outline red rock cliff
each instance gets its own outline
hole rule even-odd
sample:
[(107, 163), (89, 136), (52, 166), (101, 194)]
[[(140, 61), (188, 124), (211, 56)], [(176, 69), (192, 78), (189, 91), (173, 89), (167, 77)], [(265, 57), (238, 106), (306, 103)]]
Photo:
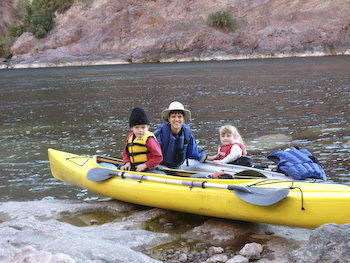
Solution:
[[(39, 40), (27, 33), (21, 36), (12, 48), (13, 62), (41, 63), (76, 63), (81, 64), (99, 61), (106, 62), (138, 62), (183, 61), (217, 59), (228, 59), (244, 57), (289, 56), (305, 54), (349, 54), (350, 46), (350, 0), (206, 0), (92, 0), (90, 1), (77, 1), (65, 14), (56, 16), (56, 26), (45, 39)], [(236, 32), (225, 32), (207, 26), (207, 18), (209, 14), (219, 10), (230, 10), (237, 23)]]

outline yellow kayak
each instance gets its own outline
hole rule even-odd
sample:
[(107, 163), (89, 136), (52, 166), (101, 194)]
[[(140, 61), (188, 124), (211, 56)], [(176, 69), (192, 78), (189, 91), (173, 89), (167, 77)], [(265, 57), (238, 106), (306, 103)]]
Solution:
[(265, 179), (220, 179), (194, 178), (190, 177), (190, 171), (176, 173), (172, 169), (172, 175), (147, 172), (127, 172), (116, 169), (103, 168), (99, 162), (109, 162), (108, 158), (96, 156), (82, 156), (52, 149), (48, 149), (51, 171), (54, 177), (60, 180), (114, 199), (137, 204), (177, 211), (202, 215), (236, 220), (310, 228), (315, 228), (326, 223), (334, 223), (341, 224), (350, 223), (350, 189), (349, 185), (326, 183), (316, 183), (300, 181)]

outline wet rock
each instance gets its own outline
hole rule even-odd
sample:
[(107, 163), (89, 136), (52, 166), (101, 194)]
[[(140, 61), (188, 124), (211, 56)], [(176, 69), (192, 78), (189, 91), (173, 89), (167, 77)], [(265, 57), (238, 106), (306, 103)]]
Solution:
[(225, 246), (230, 245), (236, 241), (240, 237), (252, 230), (251, 228), (251, 224), (242, 222), (225, 220), (217, 219), (209, 219), (203, 224), (194, 228), (183, 235), (185, 237), (207, 242), (217, 246)]
[(99, 224), (99, 221), (97, 220), (91, 220), (90, 223), (90, 225), (95, 225)]
[(160, 218), (159, 221), (159, 223), (163, 225), (167, 223), (172, 223), (168, 220), (170, 219), (164, 218)]
[(304, 246), (292, 252), (288, 256), (289, 262), (301, 263), (312, 262), (324, 263), (333, 262), (350, 262), (350, 224), (339, 225), (335, 224), (325, 224), (314, 230), (310, 236), (308, 243)]
[(286, 146), (292, 141), (292, 137), (287, 135), (281, 134), (272, 134), (270, 135), (265, 135), (258, 138), (251, 142), (254, 145), (259, 145), (260, 149), (261, 147), (269, 149), (278, 147), (282, 148)]
[(254, 260), (259, 259), (261, 258), (261, 254), (263, 250), (263, 249), (262, 245), (254, 242), (255, 243), (249, 243), (244, 246), (239, 252), (239, 254), (243, 256), (249, 258), (247, 259)]
[(350, 147), (350, 140), (346, 142), (342, 145), (345, 147)]
[(165, 225), (163, 226), (165, 230), (174, 230), (175, 228), (174, 224), (172, 223), (165, 223), (167, 224), (163, 224)]

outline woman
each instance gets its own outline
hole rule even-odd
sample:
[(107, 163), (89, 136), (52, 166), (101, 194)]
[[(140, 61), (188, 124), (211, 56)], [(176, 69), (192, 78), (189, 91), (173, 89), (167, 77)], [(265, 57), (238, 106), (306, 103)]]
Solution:
[(163, 159), (162, 165), (173, 168), (180, 166), (187, 159), (194, 159), (203, 162), (205, 161), (207, 156), (204, 151), (199, 152), (194, 138), (190, 130), (189, 126), (184, 123), (184, 119), (190, 120), (191, 116), (191, 112), (189, 110), (185, 109), (182, 103), (175, 101), (170, 104), (168, 109), (162, 111), (161, 118), (167, 122), (160, 125), (154, 133), (162, 149)]

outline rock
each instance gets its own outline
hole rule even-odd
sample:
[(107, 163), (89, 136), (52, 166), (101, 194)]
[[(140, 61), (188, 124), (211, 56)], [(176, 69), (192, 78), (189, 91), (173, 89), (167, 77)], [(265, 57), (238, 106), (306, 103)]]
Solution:
[(326, 224), (321, 226), (314, 230), (310, 236), (308, 243), (304, 246), (290, 253), (288, 257), (289, 262), (301, 263), (312, 262), (324, 263), (333, 262), (350, 262), (350, 224), (339, 225), (335, 224)]
[(229, 258), (225, 255), (221, 254), (216, 254), (218, 255), (214, 255), (209, 258), (208, 258), (206, 262), (211, 263), (223, 263), (227, 261), (228, 259)]
[(208, 250), (210, 256), (217, 254), (223, 253), (224, 251), (225, 250), (221, 247), (210, 247)]
[(32, 51), (35, 45), (35, 38), (33, 34), (32, 33), (24, 32), (16, 41), (11, 48), (11, 53), (15, 56), (23, 55)]
[[(170, 222), (176, 216), (181, 217), (181, 213), (172, 212), (160, 209), (142, 207), (113, 200), (95, 201), (88, 202), (80, 201), (72, 201), (46, 200), (44, 201), (12, 202), (0, 203), (0, 263), (15, 262), (23, 262), (26, 258), (39, 263), (44, 257), (53, 262), (101, 262), (146, 262), (221, 262), (244, 259), (240, 257), (234, 257), (235, 253), (234, 247), (243, 242), (247, 243), (253, 240), (261, 240), (264, 244), (264, 252), (259, 244), (250, 243), (245, 248), (253, 246), (252, 251), (258, 251), (263, 258), (259, 262), (269, 263), (270, 262), (287, 263), (288, 254), (306, 244), (308, 238), (312, 232), (311, 230), (264, 224), (247, 223), (213, 218), (204, 222), (200, 220), (197, 226), (185, 233), (175, 231), (170, 234), (146, 231), (145, 225), (159, 223), (159, 218), (165, 218), (164, 222)], [(99, 225), (90, 225), (94, 213), (98, 213)], [(338, 244), (345, 249), (349, 238), (344, 236), (344, 240), (340, 239)], [(86, 221), (81, 227), (72, 224), (75, 218)], [(336, 251), (337, 238), (333, 239), (327, 246)], [(343, 230), (344, 235), (348, 235), (350, 230), (350, 225), (344, 225), (338, 232)], [(305, 257), (314, 250), (307, 247), (302, 251)], [(108, 213), (107, 217), (112, 219), (106, 223), (103, 213)], [(153, 231), (159, 230), (163, 233), (162, 228), (155, 226)], [(332, 233), (321, 233), (330, 238)], [(272, 231), (273, 235), (266, 235), (266, 231)], [(346, 254), (338, 253), (346, 259)], [(84, 214), (90, 215), (85, 219)]]
[(200, 251), (204, 250), (207, 246), (207, 245), (208, 244), (204, 243), (200, 242), (202, 243), (197, 243), (195, 247), (196, 249)]
[(268, 235), (272, 235), (275, 233), (273, 232), (274, 231), (269, 230), (265, 231), (265, 234)]
[[(56, 220), (64, 216), (78, 214), (84, 211), (89, 213), (93, 211), (100, 212), (109, 211), (115, 213), (122, 211), (131, 211), (135, 206), (113, 201), (99, 202), (67, 201), (32, 201), (30, 202), (10, 202), (0, 203), (0, 262), (68, 262), (114, 262), (118, 259), (127, 262), (159, 262), (133, 249), (136, 248), (149, 248), (163, 243), (167, 238), (167, 234), (156, 233), (140, 230), (141, 226), (139, 222), (130, 217), (127, 221), (114, 222), (98, 225), (79, 227)], [(156, 210), (154, 214), (149, 211), (141, 211), (134, 218), (155, 218), (159, 215)]]
[(167, 223), (163, 225), (164, 229), (167, 230), (174, 230), (175, 228), (173, 223)]
[(181, 254), (180, 255), (178, 259), (180, 262), (187, 262), (188, 259), (187, 254), (183, 253)]
[(7, 26), (12, 23), (15, 22), (15, 17), (14, 19), (13, 13), (14, 1), (10, 0), (2, 0), (0, 3), (0, 36), (4, 36), (6, 34), (7, 30)]
[(350, 147), (350, 140), (349, 140), (342, 145), (345, 147)]
[(252, 230), (250, 223), (217, 219), (209, 219), (203, 224), (194, 228), (183, 235), (184, 237), (189, 238), (195, 239), (203, 241), (208, 242), (216, 246), (224, 246), (231, 245), (238, 241), (240, 236), (242, 236)]
[(260, 254), (262, 253), (263, 249), (262, 245), (254, 242), (255, 243), (249, 243), (244, 246), (239, 252), (239, 254), (243, 256), (249, 258), (247, 259), (253, 260), (260, 259), (261, 255)]
[(248, 263), (249, 261), (249, 259), (245, 257), (240, 255), (237, 255), (227, 261), (225, 262), (228, 263)]
[(8, 263), (16, 263), (20, 262), (33, 263), (60, 263), (58, 262), (65, 263), (77, 263), (77, 261), (73, 259), (69, 256), (65, 254), (59, 253), (52, 253), (44, 251), (39, 251), (34, 248), (30, 246), (26, 246), (16, 252), (11, 259), (5, 261)]
[(282, 148), (287, 145), (292, 141), (292, 137), (288, 135), (280, 134), (273, 134), (271, 135), (265, 135), (258, 138), (251, 142), (254, 145), (256, 145), (263, 148), (273, 148), (278, 147)]
[(159, 221), (159, 223), (164, 225), (164, 224), (168, 223), (172, 223), (168, 220), (170, 219), (164, 218), (160, 218)]

